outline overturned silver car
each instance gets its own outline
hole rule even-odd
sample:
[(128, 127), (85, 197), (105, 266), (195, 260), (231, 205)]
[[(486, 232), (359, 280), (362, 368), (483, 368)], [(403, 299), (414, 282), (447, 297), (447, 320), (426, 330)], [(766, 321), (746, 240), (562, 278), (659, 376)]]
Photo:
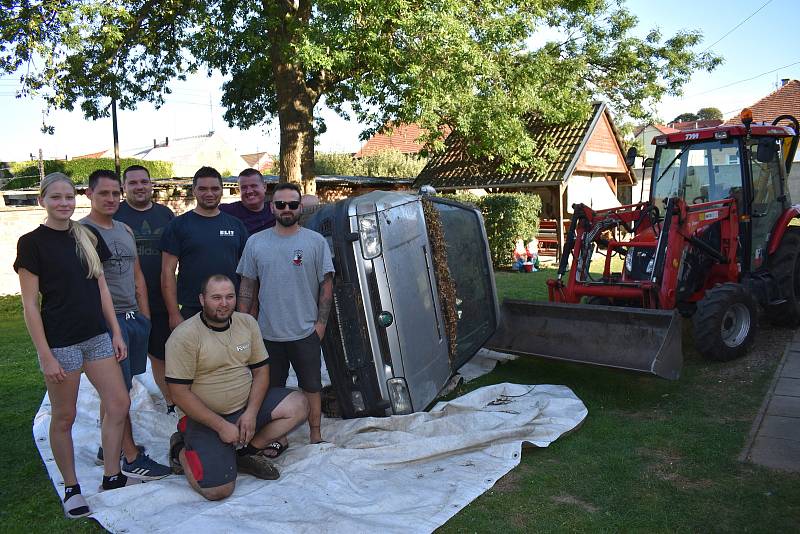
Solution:
[(450, 200), (404, 193), (376, 191), (321, 207), (307, 223), (307, 227), (322, 233), (331, 248), (336, 272), (334, 287), (335, 308), (329, 321), (322, 348), (341, 416), (346, 418), (411, 413), (428, 407), (459, 368), (473, 357), (497, 328), (499, 315), (492, 266), (482, 216), (476, 208)]

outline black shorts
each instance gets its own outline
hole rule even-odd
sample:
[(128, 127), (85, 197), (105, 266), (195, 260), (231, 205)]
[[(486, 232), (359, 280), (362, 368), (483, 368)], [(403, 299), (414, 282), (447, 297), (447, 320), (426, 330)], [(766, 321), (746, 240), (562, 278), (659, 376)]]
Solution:
[[(185, 416), (178, 422), (178, 431), (183, 433), (187, 463), (200, 487), (205, 488), (212, 488), (222, 486), (235, 480), (237, 472), (236, 451), (235, 446), (222, 442), (217, 432)], [(285, 388), (270, 387), (256, 417), (256, 433), (272, 420), (271, 413), (292, 391)], [(241, 409), (231, 414), (221, 416), (228, 421), (234, 424), (245, 409)]]
[(148, 343), (148, 353), (155, 358), (163, 361), (165, 358), (165, 345), (171, 333), (169, 325), (169, 319), (167, 313), (154, 313), (151, 317), (151, 328)]
[(294, 370), (298, 380), (299, 387), (304, 391), (310, 393), (320, 392), (322, 388), (321, 379), (321, 363), (320, 340), (314, 330), (310, 335), (300, 340), (281, 342), (264, 340), (269, 356), (270, 380), (270, 385), (285, 387), (290, 364)]

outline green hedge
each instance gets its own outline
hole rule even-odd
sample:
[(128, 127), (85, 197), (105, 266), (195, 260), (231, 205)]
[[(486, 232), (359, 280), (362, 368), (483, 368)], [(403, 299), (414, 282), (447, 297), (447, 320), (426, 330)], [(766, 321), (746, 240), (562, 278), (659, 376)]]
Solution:
[[(99, 169), (115, 169), (114, 160), (110, 158), (84, 158), (86, 159), (63, 160), (44, 160), (44, 173), (61, 172), (71, 177), (75, 183), (85, 183), (92, 172)], [(2, 188), (8, 190), (35, 186), (39, 181), (38, 161), (25, 161), (23, 162), (13, 162), (8, 165), (13, 178)], [(172, 163), (164, 161), (148, 161), (131, 158), (122, 158), (121, 163), (122, 170), (131, 165), (141, 165), (148, 169), (153, 178), (169, 178), (173, 177)]]
[(468, 193), (442, 194), (441, 196), (459, 201), (473, 204), (481, 210), (483, 216), (493, 263), (495, 267), (508, 266), (512, 263), (512, 249), (517, 238), (522, 238), (527, 241), (538, 233), (540, 215), (542, 206), (539, 195), (520, 193), (507, 193), (489, 194), (481, 197)]
[(427, 163), (427, 159), (414, 155), (407, 155), (396, 149), (387, 149), (359, 159), (347, 153), (329, 153), (319, 152), (315, 154), (315, 171), (317, 175), (367, 176), (405, 178), (412, 178), (417, 176)]

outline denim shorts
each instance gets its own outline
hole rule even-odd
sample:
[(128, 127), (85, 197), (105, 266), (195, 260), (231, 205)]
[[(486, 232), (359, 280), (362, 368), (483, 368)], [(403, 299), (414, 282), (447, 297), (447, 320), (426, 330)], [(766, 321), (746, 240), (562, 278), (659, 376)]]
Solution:
[(136, 310), (117, 314), (117, 318), (123, 338), (128, 350), (128, 357), (120, 362), (126, 387), (130, 390), (132, 386), (132, 377), (144, 373), (146, 369), (148, 347), (151, 324), (149, 319)]
[(79, 370), (82, 368), (85, 361), (89, 361), (100, 360), (114, 356), (114, 350), (109, 333), (103, 333), (76, 344), (65, 347), (51, 348), (52, 353), (66, 373)]

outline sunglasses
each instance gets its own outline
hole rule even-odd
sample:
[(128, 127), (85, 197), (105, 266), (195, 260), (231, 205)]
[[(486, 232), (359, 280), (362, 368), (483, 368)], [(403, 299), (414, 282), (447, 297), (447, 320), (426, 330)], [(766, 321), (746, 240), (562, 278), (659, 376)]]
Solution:
[(280, 210), (286, 209), (287, 207), (291, 210), (297, 210), (300, 206), (300, 201), (272, 201), (275, 207)]

